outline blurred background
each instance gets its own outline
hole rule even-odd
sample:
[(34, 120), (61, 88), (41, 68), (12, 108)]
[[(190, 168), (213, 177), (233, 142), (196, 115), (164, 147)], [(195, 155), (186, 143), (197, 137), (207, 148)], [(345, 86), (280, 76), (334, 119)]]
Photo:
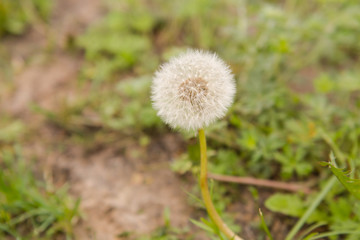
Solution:
[[(360, 162), (360, 2), (356, 0), (267, 0), (190, 0), (176, 1), (154, 0), (1, 0), (0, 8), (0, 239), (90, 239), (109, 240), (118, 239), (163, 240), (220, 239), (216, 235), (199, 228), (201, 218), (207, 219), (197, 184), (199, 169), (199, 147), (193, 133), (176, 133), (163, 124), (151, 107), (150, 90), (152, 75), (161, 63), (189, 48), (199, 48), (214, 51), (230, 65), (237, 83), (236, 99), (227, 116), (207, 129), (210, 162), (209, 172), (241, 177), (248, 176), (291, 184), (295, 182), (312, 191), (306, 193), (212, 181), (213, 197), (216, 207), (229, 225), (245, 239), (267, 239), (257, 211), (260, 207), (274, 239), (283, 239), (333, 175), (331, 170), (319, 163), (328, 161), (330, 152), (334, 151), (338, 166), (350, 170), (351, 177), (358, 177)], [(307, 232), (344, 231), (360, 231), (360, 202), (338, 182), (327, 193), (322, 203), (313, 213), (295, 239), (303, 239)], [(332, 236), (331, 239), (359, 239), (359, 235), (348, 234), (344, 236)]]

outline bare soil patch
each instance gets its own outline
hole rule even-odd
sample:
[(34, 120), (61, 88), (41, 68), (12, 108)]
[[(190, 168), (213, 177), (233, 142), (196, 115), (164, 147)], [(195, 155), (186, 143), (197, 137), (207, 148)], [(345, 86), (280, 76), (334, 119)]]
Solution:
[[(100, 1), (96, 0), (79, 1), (71, 0), (62, 0), (55, 3), (54, 15), (50, 23), (49, 29), (32, 29), (24, 36), (7, 38), (5, 43), (15, 70), (14, 77), (14, 90), (2, 101), (1, 108), (8, 114), (14, 115), (28, 123), (33, 133), (28, 142), (24, 147), (25, 155), (29, 157), (36, 157), (47, 178), (53, 181), (55, 185), (61, 185), (67, 182), (73, 195), (81, 199), (81, 209), (84, 214), (84, 219), (79, 222), (75, 230), (76, 239), (100, 239), (105, 240), (116, 239), (118, 234), (126, 231), (138, 234), (148, 233), (163, 225), (163, 213), (165, 208), (169, 208), (171, 213), (171, 221), (174, 226), (180, 227), (187, 224), (191, 211), (186, 201), (186, 194), (181, 190), (179, 178), (169, 169), (169, 159), (179, 152), (180, 144), (176, 137), (171, 135), (165, 136), (162, 143), (150, 146), (144, 149), (131, 139), (123, 141), (123, 145), (109, 146), (90, 153), (80, 146), (72, 146), (64, 144), (66, 140), (65, 134), (49, 124), (41, 117), (31, 111), (30, 106), (34, 103), (50, 110), (54, 110), (64, 101), (69, 101), (77, 94), (87, 94), (76, 89), (77, 78), (82, 62), (82, 57), (68, 53), (64, 47), (67, 38), (81, 33), (85, 28), (99, 19), (104, 12)], [(46, 36), (50, 36), (56, 40), (49, 53), (46, 50), (50, 40)], [(44, 34), (50, 30), (50, 35)]]

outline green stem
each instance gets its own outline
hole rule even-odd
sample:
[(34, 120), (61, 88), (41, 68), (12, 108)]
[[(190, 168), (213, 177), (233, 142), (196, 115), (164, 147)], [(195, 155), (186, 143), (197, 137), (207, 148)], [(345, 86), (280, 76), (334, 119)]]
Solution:
[(289, 233), (285, 239), (286, 240), (292, 240), (295, 238), (294, 237), (304, 224), (317, 207), (334, 185), (337, 181), (337, 177), (333, 176), (328, 180), (326, 185), (318, 195), (311, 205), (304, 214), (298, 221), (296, 224)]
[(215, 208), (211, 199), (208, 187), (207, 178), (207, 156), (206, 151), (207, 151), (205, 134), (204, 129), (200, 129), (199, 132), (200, 149), (201, 155), (201, 159), (200, 182), (200, 186), (203, 199), (206, 209), (210, 217), (219, 229), (228, 239), (235, 240), (243, 240), (243, 239), (236, 235), (223, 221), (217, 212)]

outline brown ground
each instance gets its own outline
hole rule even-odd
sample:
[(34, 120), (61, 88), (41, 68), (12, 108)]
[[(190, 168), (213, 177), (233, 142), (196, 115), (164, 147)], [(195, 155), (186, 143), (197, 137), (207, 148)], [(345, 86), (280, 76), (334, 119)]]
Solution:
[[(58, 144), (65, 138), (64, 133), (45, 123), (41, 117), (33, 113), (28, 107), (34, 102), (47, 109), (55, 109), (64, 101), (70, 101), (75, 94), (85, 94), (76, 90), (76, 83), (83, 57), (70, 54), (64, 49), (65, 43), (69, 37), (79, 34), (89, 25), (93, 23), (102, 16), (103, 12), (100, 0), (77, 1), (73, 0), (56, 1), (54, 13), (50, 28), (41, 25), (35, 29), (31, 29), (26, 35), (18, 38), (12, 37), (5, 40), (5, 45), (11, 57), (11, 63), (15, 70), (14, 77), (14, 83), (15, 87), (11, 93), (7, 95), (1, 105), (2, 110), (23, 119), (36, 134), (37, 138), (30, 141), (25, 147), (26, 155), (36, 157), (44, 168), (47, 178), (54, 181), (58, 186), (68, 181), (72, 195), (81, 198), (81, 209), (85, 216), (85, 220), (79, 222), (75, 230), (76, 239), (95, 239), (108, 240), (117, 239), (117, 235), (123, 232), (134, 232), (138, 234), (148, 233), (163, 225), (163, 214), (165, 207), (170, 209), (172, 226), (181, 227), (187, 224), (192, 209), (187, 205), (186, 194), (182, 189), (180, 179), (169, 169), (169, 160), (175, 154), (179, 154), (181, 144), (176, 136), (168, 135), (147, 147), (147, 153), (136, 143), (130, 140), (121, 146), (109, 146), (98, 149), (91, 154), (77, 146), (71, 146)], [(51, 49), (47, 54), (44, 49)]]
[[(76, 238), (83, 240), (90, 239), (109, 240), (118, 239), (117, 235), (125, 231), (141, 234), (149, 233), (163, 224), (163, 212), (166, 207), (170, 208), (172, 225), (178, 227), (189, 225), (189, 218), (195, 214), (187, 202), (187, 196), (183, 189), (188, 189), (185, 183), (169, 169), (169, 161), (184, 150), (184, 145), (180, 138), (174, 134), (169, 134), (153, 141), (145, 150), (131, 139), (115, 146), (103, 146), (93, 151), (62, 143), (66, 137), (65, 133), (48, 124), (40, 116), (29, 110), (30, 103), (34, 102), (48, 109), (55, 109), (64, 101), (70, 101), (78, 94), (86, 94), (86, 90), (77, 90), (76, 85), (77, 78), (83, 59), (77, 54), (72, 54), (65, 50), (66, 41), (73, 36), (78, 34), (101, 17), (104, 12), (100, 0), (57, 0), (50, 27), (40, 25), (19, 38), (10, 37), (4, 41), (11, 58), (11, 63), (15, 70), (14, 75), (15, 89), (5, 96), (0, 107), (7, 112), (20, 118), (28, 124), (37, 137), (30, 139), (25, 147), (25, 153), (29, 156), (36, 156), (45, 171), (46, 177), (57, 185), (69, 182), (71, 194), (82, 199), (81, 208), (85, 216), (85, 220), (79, 221), (75, 229)], [(257, 208), (249, 192), (242, 188), (243, 196), (239, 203), (230, 207), (229, 211), (242, 213), (236, 218), (243, 227), (243, 236), (247, 239), (255, 239), (257, 235), (250, 223), (258, 219)], [(277, 219), (272, 228), (275, 236), (283, 236), (287, 226)], [(207, 239), (199, 235), (194, 239)]]

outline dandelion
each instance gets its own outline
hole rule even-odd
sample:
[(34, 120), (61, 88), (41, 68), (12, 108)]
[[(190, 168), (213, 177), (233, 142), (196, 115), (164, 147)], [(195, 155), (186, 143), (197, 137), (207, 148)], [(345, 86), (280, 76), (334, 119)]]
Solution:
[(235, 84), (229, 67), (215, 54), (197, 50), (188, 50), (187, 52), (177, 57), (173, 58), (167, 63), (161, 66), (160, 70), (157, 71), (153, 80), (152, 91), (152, 99), (154, 108), (157, 110), (159, 116), (169, 125), (174, 128), (181, 128), (187, 130), (198, 130), (199, 135), (201, 159), (200, 168), (200, 187), (205, 206), (210, 217), (222, 233), (231, 240), (241, 240), (223, 221), (217, 212), (212, 202), (208, 188), (207, 177), (207, 168), (206, 141), (204, 128), (216, 120), (222, 117), (226, 114), (228, 107), (232, 104), (235, 92)]
[(188, 50), (187, 52), (177, 57), (173, 58), (167, 63), (161, 66), (160, 70), (156, 72), (153, 82), (152, 91), (152, 99), (154, 108), (158, 111), (158, 115), (169, 125), (174, 128), (181, 128), (187, 130), (197, 130), (207, 126), (216, 120), (224, 116), (228, 108), (232, 104), (235, 91), (235, 84), (229, 67), (215, 54), (197, 50)]

